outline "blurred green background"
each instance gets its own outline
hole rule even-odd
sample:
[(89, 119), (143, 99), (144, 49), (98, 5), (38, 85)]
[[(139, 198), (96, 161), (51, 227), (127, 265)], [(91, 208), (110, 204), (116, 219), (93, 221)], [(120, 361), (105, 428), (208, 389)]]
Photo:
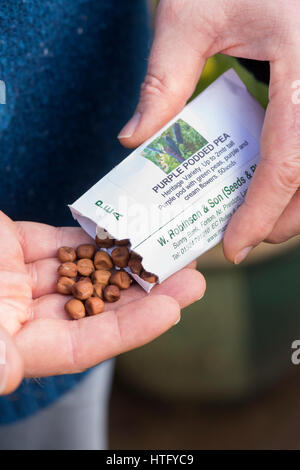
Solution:
[[(198, 268), (207, 279), (207, 291), (205, 297), (183, 311), (181, 322), (160, 338), (149, 345), (123, 355), (117, 359), (116, 375), (111, 406), (111, 448), (236, 448), (288, 447), (287, 441), (297, 447), (289, 435), (293, 432), (294, 418), (285, 423), (286, 415), (279, 413), (279, 423), (285, 422), (282, 434), (273, 428), (276, 412), (286, 409), (292, 398), (286, 384), (291, 379), (292, 389), (300, 390), (300, 382), (290, 361), (292, 341), (300, 336), (300, 297), (299, 293), (300, 239), (296, 238), (279, 246), (263, 244), (252, 253), (246, 263), (237, 268), (225, 262), (220, 245), (198, 259)], [(268, 100), (268, 87), (259, 82), (233, 58), (217, 54), (208, 60), (194, 96), (204, 89), (228, 68), (233, 67), (246, 85), (250, 93), (266, 108)], [(203, 427), (209, 428), (209, 438)], [(284, 398), (281, 404), (277, 394)], [(272, 397), (276, 398), (272, 409)]]

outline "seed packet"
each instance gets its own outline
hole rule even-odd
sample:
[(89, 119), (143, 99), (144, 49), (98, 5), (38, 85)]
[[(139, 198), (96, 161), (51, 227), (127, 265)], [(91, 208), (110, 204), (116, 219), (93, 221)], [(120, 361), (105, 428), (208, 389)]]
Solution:
[[(243, 202), (249, 184), (259, 161), (260, 139), (264, 117), (264, 110), (248, 92), (245, 86), (233, 70), (228, 70), (192, 101), (164, 127), (134, 151), (75, 202), (70, 206), (73, 216), (90, 236), (110, 236), (115, 239), (129, 239), (132, 250), (141, 256), (144, 269), (157, 275), (159, 284), (221, 241), (226, 227), (232, 215)], [(154, 286), (133, 275), (139, 284), (148, 292)]]

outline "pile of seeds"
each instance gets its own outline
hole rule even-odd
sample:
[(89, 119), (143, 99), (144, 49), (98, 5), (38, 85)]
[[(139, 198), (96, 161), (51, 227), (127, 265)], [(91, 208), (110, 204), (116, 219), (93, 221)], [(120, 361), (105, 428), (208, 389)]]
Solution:
[(59, 278), (57, 282), (57, 292), (64, 295), (71, 295), (74, 297), (65, 304), (65, 311), (74, 319), (79, 319), (89, 315), (96, 315), (103, 312), (105, 305), (104, 301), (109, 302), (115, 302), (120, 299), (121, 291), (129, 288), (133, 281), (130, 275), (123, 269), (128, 267), (131, 273), (135, 274), (147, 282), (152, 283), (157, 283), (157, 276), (144, 270), (142, 266), (142, 258), (137, 254), (130, 250), (130, 245), (129, 240), (115, 240), (108, 237), (101, 239), (96, 237), (96, 246), (92, 244), (83, 244), (78, 246), (76, 250), (73, 248), (64, 246), (59, 249), (57, 255), (61, 264), (58, 269)]

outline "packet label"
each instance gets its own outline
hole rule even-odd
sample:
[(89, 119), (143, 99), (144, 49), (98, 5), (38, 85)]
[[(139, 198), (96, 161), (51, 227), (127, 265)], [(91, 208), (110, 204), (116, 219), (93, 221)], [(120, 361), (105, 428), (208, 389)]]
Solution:
[[(156, 274), (161, 282), (221, 241), (226, 227), (232, 215), (242, 203), (259, 159), (259, 144), (265, 111), (253, 98), (234, 71), (229, 70), (189, 104), (172, 120), (150, 139), (140, 146), (74, 203), (70, 206), (73, 216), (92, 237), (103, 227), (115, 239), (130, 239), (132, 250), (142, 255), (144, 269)], [(134, 276), (145, 290), (149, 291), (153, 286)]]

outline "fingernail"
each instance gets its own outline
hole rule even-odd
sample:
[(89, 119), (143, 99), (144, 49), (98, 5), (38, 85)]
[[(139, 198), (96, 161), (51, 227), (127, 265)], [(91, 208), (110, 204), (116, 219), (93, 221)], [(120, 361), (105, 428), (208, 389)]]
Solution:
[(254, 247), (252, 246), (242, 249), (239, 253), (238, 253), (234, 259), (234, 264), (238, 265), (239, 264), (247, 258), (247, 257)]
[(174, 326), (178, 324), (181, 320), (181, 315), (176, 322), (175, 321)]
[(123, 128), (120, 132), (118, 136), (119, 140), (121, 138), (130, 138), (133, 134), (139, 122), (141, 117), (141, 113), (140, 112), (136, 112), (126, 125)]
[(0, 396), (5, 389), (7, 381), (8, 375), (8, 366), (6, 362), (6, 346), (4, 342), (5, 341), (0, 340)]

